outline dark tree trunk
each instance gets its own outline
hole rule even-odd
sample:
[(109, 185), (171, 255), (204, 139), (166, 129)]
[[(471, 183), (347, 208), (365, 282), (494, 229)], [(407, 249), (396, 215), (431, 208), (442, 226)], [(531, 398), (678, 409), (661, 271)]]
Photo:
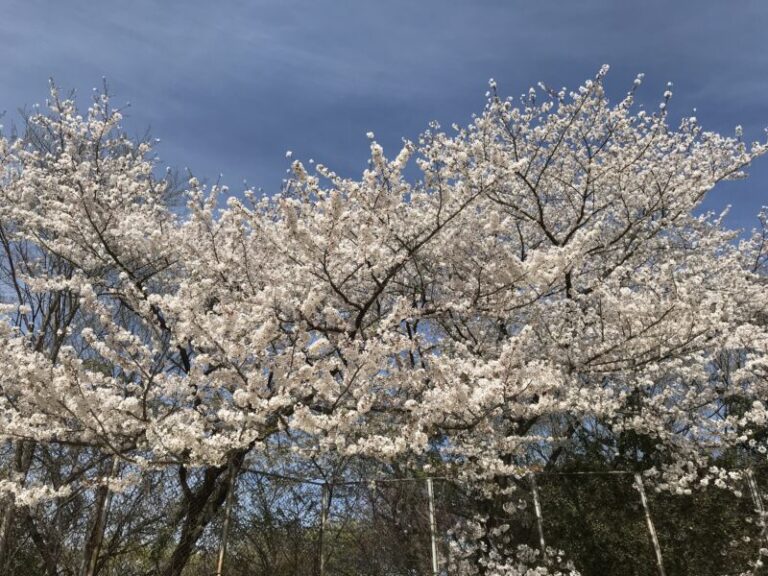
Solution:
[(186, 470), (183, 466), (179, 471), (179, 477), (185, 499), (184, 518), (179, 540), (166, 564), (160, 571), (161, 576), (180, 576), (190, 557), (198, 540), (206, 527), (215, 516), (226, 500), (230, 487), (235, 482), (230, 482), (228, 471), (236, 475), (241, 468), (246, 452), (241, 450), (233, 456), (232, 466), (208, 467), (204, 469), (202, 482), (193, 490), (187, 485)]
[[(17, 509), (13, 502), (13, 499), (10, 497), (5, 500), (2, 515), (0, 519), (0, 574), (4, 573), (7, 569), (8, 556), (12, 543), (12, 536), (17, 517)], [(13, 469), (14, 474), (25, 478), (31, 466), (35, 446), (33, 442), (25, 441), (21, 441), (16, 446), (14, 454)]]

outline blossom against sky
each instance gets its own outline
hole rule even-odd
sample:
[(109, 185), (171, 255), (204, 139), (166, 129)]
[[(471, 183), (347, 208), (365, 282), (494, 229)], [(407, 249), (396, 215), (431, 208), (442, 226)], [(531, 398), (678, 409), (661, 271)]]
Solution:
[[(638, 101), (655, 108), (669, 80), (674, 82), (671, 117), (695, 114), (706, 128), (728, 133), (741, 124), (747, 140), (762, 139), (768, 120), (768, 52), (764, 47), (768, 4), (760, 0), (649, 1), (640, 3), (606, 0), (521, 2), (514, 0), (325, 1), (295, 0), (205, 2), (198, 0), (72, 1), (8, 0), (3, 3), (0, 33), (4, 46), (0, 76), (0, 108), (9, 111), (4, 123), (12, 123), (15, 108), (44, 100), (49, 76), (64, 88), (75, 88), (82, 99), (106, 77), (117, 102), (131, 102), (126, 125), (138, 135), (148, 128), (163, 141), (159, 148), (163, 163), (179, 168), (188, 167), (201, 179), (221, 179), (236, 191), (244, 180), (270, 194), (278, 189), (286, 167), (285, 150), (304, 160), (312, 158), (344, 174), (357, 175), (366, 164), (368, 130), (390, 151), (399, 147), (401, 137), (414, 138), (432, 121), (465, 123), (482, 106), (488, 78), (495, 78), (503, 95), (518, 95), (537, 82), (575, 87), (606, 63), (612, 66), (606, 85), (615, 99), (624, 94), (639, 71), (647, 74)], [(768, 203), (768, 161), (757, 162), (748, 181), (719, 186), (706, 205), (712, 209), (733, 205), (728, 224), (750, 227), (760, 205)]]

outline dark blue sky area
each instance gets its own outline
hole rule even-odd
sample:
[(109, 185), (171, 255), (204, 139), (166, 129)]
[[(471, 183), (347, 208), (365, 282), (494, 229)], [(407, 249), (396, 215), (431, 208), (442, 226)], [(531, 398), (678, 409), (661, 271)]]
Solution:
[[(91, 91), (106, 76), (117, 103), (131, 102), (126, 125), (137, 136), (150, 126), (153, 136), (163, 139), (158, 150), (164, 164), (188, 168), (203, 179), (216, 180), (219, 174), (236, 191), (244, 181), (269, 193), (276, 191), (286, 168), (285, 150), (304, 160), (312, 158), (347, 176), (363, 170), (368, 154), (366, 131), (374, 131), (378, 139), (392, 154), (403, 136), (414, 140), (430, 120), (465, 123), (483, 107), (488, 78), (495, 78), (503, 95), (518, 95), (539, 81), (555, 86), (575, 87), (607, 63), (612, 67), (606, 84), (616, 99), (625, 93), (638, 71), (647, 74), (639, 99), (648, 106), (657, 104), (667, 81), (674, 81), (673, 115), (695, 113), (705, 128), (730, 133), (740, 123), (748, 140), (762, 139), (768, 122), (768, 0), (627, 1), (402, 0), (370, 1), (275, 0), (269, 1), (151, 0), (5, 0), (0, 9), (0, 111), (44, 101), (50, 76), (63, 88), (76, 88), (84, 106)], [(768, 203), (768, 157), (756, 162), (749, 180), (719, 187), (706, 204), (711, 209), (733, 205), (729, 225), (750, 227), (760, 205)]]

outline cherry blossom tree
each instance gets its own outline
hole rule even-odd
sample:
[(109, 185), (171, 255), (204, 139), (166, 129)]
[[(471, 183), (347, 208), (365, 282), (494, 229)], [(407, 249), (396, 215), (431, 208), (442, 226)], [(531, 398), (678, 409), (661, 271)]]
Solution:
[[(653, 113), (634, 104), (641, 76), (623, 100), (611, 104), (604, 91), (605, 69), (574, 92), (533, 89), (515, 104), (491, 87), (485, 109), (466, 127), (444, 131), (436, 124), (389, 159), (371, 134), (369, 166), (359, 178), (344, 178), (323, 165), (291, 164), (291, 177), (276, 196), (230, 195), (226, 187), (189, 182), (186, 211), (168, 206), (169, 182), (156, 176), (150, 143), (133, 143), (120, 130), (121, 114), (100, 97), (84, 116), (53, 90), (50, 113), (33, 116), (29, 123), (44, 146), (22, 139), (1, 141), (0, 225), (5, 319), (0, 326), (0, 435), (18, 455), (0, 489), (17, 508), (66, 493), (73, 485), (54, 486), (30, 471), (31, 454), (40, 446), (85, 447), (109, 461), (94, 472), (115, 491), (152, 468), (175, 467), (189, 506), (177, 549), (163, 573), (177, 574), (244, 462), (282, 449), (301, 459), (367, 459), (404, 462), (410, 469), (452, 475), (476, 487), (486, 506), (467, 532), (467, 570), (518, 574), (530, 551), (518, 551), (489, 511), (510, 499), (519, 477), (566, 463), (587, 446), (601, 454), (607, 468), (644, 472), (659, 488), (684, 492), (703, 484), (733, 479), (715, 461), (728, 450), (765, 453), (767, 348), (766, 231), (740, 243), (717, 215), (700, 214), (701, 201), (719, 181), (736, 178), (767, 146), (709, 132), (690, 116), (672, 128), (667, 111), (671, 90)], [(193, 489), (186, 480), (196, 466), (204, 479)]]

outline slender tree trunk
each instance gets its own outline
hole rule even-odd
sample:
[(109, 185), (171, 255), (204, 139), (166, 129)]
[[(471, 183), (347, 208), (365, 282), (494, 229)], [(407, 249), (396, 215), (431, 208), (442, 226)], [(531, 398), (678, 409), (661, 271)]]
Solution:
[(223, 572), (223, 567), (226, 555), (229, 532), (229, 527), (231, 520), (232, 509), (235, 493), (235, 486), (236, 474), (234, 474), (233, 462), (230, 462), (229, 471), (229, 491), (227, 495), (226, 502), (225, 515), (220, 544), (217, 565), (216, 576), (222, 576)]
[(320, 524), (318, 538), (318, 559), (317, 557), (318, 567), (317, 572), (318, 576), (325, 576), (326, 546), (326, 536), (328, 517), (332, 498), (331, 487), (326, 483), (322, 484), (320, 516)]
[[(0, 574), (6, 573), (8, 566), (8, 557), (12, 543), (12, 536), (17, 513), (17, 509), (13, 501), (13, 497), (10, 496), (5, 499), (0, 522)], [(27, 441), (21, 441), (16, 444), (14, 452), (14, 457), (11, 474), (17, 478), (20, 478), (22, 485), (24, 484), (31, 465), (35, 447), (33, 442)]]
[(0, 521), (0, 573), (6, 573), (7, 567), (9, 550), (11, 545), (11, 533), (15, 510), (11, 496), (3, 498), (3, 507), (2, 518)]
[[(98, 487), (95, 497), (95, 506), (91, 531), (88, 538), (84, 552), (82, 572), (83, 576), (93, 576), (97, 575), (98, 560), (102, 544), (112, 498), (112, 493), (107, 484), (103, 484)], [(119, 459), (113, 456), (110, 466), (110, 479), (115, 477), (118, 472)]]
[(29, 534), (42, 558), (47, 576), (59, 576), (58, 563), (58, 555), (56, 549), (47, 542), (44, 535), (39, 530), (28, 508), (20, 509), (19, 517), (23, 522)]

